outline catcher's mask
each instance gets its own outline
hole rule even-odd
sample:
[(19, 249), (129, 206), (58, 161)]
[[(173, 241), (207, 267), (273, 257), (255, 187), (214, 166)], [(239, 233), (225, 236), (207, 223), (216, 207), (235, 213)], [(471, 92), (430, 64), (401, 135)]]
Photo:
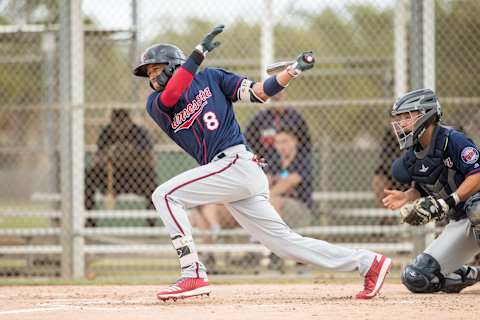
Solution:
[(423, 133), (430, 124), (440, 122), (442, 115), (441, 107), (435, 94), (431, 89), (421, 89), (407, 93), (398, 99), (393, 106), (391, 114), (393, 118), (392, 125), (400, 146), (402, 150), (416, 144)]
[[(148, 77), (147, 70), (147, 65), (154, 64), (165, 64), (166, 66), (162, 73), (156, 78), (156, 80), (160, 87), (159, 91), (163, 91), (167, 83), (177, 68), (183, 64), (186, 59), (184, 53), (176, 46), (169, 44), (156, 44), (146, 49), (141, 57), (141, 62), (134, 68), (133, 73), (134, 75), (142, 77)], [(150, 85), (155, 91), (155, 89), (150, 81)]]

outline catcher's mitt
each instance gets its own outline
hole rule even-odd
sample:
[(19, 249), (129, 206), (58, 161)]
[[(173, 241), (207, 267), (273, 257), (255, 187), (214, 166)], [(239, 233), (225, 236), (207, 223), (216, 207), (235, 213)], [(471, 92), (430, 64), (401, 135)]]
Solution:
[(439, 219), (443, 218), (449, 210), (449, 205), (442, 199), (437, 199), (431, 196), (420, 198), (412, 202), (410, 202), (404, 205), (400, 210), (401, 217), (403, 222), (412, 225), (422, 225), (427, 223), (436, 218)]

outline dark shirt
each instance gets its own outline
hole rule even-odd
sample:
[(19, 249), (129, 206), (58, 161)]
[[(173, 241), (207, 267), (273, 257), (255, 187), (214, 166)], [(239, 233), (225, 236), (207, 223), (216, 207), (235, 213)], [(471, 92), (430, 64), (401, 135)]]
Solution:
[[(415, 187), (423, 196), (430, 195), (438, 198), (442, 198), (446, 197), (458, 188), (468, 176), (480, 173), (480, 169), (479, 150), (473, 141), (462, 133), (451, 128), (441, 126), (437, 126), (432, 136), (432, 141), (427, 149), (421, 150), (418, 143), (414, 146), (407, 149), (403, 156), (395, 161), (392, 167), (393, 176), (399, 181), (406, 183), (413, 182)], [(464, 203), (459, 203), (455, 209), (455, 217), (460, 217), (464, 216)]]
[(200, 164), (209, 163), (216, 155), (229, 147), (246, 143), (234, 113), (232, 103), (237, 101), (237, 93), (240, 83), (245, 78), (218, 68), (207, 68), (195, 74), (191, 84), (173, 107), (164, 106), (159, 98), (160, 92), (152, 92), (147, 101), (147, 110), (149, 114), (159, 127), (177, 144)]
[(116, 144), (120, 144), (129, 143), (133, 145), (137, 150), (151, 151), (153, 147), (152, 141), (148, 132), (146, 129), (133, 123), (127, 130), (121, 130), (119, 134), (112, 129), (112, 124), (108, 124), (107, 126), (103, 128), (101, 133), (97, 141), (98, 150), (105, 151), (110, 147)]
[(297, 186), (286, 192), (285, 196), (302, 201), (308, 206), (312, 208), (313, 202), (312, 196), (313, 190), (312, 181), (313, 179), (311, 158), (310, 153), (298, 153), (291, 163), (285, 168), (275, 167), (277, 168), (267, 167), (267, 172), (273, 176), (277, 179), (286, 178), (291, 174), (296, 173), (300, 175), (302, 179), (300, 183)]
[(272, 170), (278, 170), (279, 166), (280, 158), (273, 146), (275, 135), (279, 129), (284, 128), (294, 133), (298, 141), (299, 154), (311, 154), (311, 140), (309, 130), (306, 122), (301, 114), (292, 107), (287, 107), (282, 109), (268, 109), (259, 111), (249, 123), (245, 132), (245, 137), (253, 152), (265, 159)]

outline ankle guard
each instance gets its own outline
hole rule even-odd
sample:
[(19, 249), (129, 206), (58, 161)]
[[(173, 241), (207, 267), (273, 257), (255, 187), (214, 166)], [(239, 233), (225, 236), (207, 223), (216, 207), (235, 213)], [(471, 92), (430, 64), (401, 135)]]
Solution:
[(478, 269), (473, 267), (467, 266), (465, 265), (445, 277), (445, 281), (441, 291), (448, 293), (458, 293), (465, 288), (473, 285), (478, 282), (480, 277), (480, 273)]
[(182, 269), (191, 265), (194, 263), (199, 261), (198, 255), (191, 235), (176, 235), (171, 238), (173, 246), (177, 252), (178, 258), (179, 256), (180, 265)]

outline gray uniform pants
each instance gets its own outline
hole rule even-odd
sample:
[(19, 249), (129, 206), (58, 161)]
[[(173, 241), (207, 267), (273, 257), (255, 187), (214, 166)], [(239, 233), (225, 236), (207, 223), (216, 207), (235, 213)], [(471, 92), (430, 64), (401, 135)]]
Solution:
[[(224, 150), (226, 156), (220, 159), (216, 158), (210, 163), (187, 171), (171, 179), (158, 187), (152, 195), (153, 202), (172, 238), (176, 236), (191, 236), (191, 225), (188, 219), (186, 209), (202, 205), (216, 203), (224, 203), (233, 216), (244, 229), (278, 256), (295, 260), (299, 262), (309, 263), (339, 271), (351, 271), (358, 270), (362, 276), (366, 274), (375, 256), (373, 252), (365, 250), (357, 250), (331, 244), (324, 241), (302, 236), (291, 230), (281, 218), (269, 201), (268, 179), (254, 158), (253, 153), (246, 151), (245, 145), (239, 145)], [(206, 269), (202, 263), (196, 262), (190, 267), (182, 268), (182, 277), (206, 277)], [(195, 250), (194, 245), (190, 244), (189, 251)]]
[(466, 218), (458, 221), (450, 221), (438, 238), (435, 239), (424, 252), (429, 254), (435, 258), (441, 267), (441, 273), (445, 276), (456, 270), (465, 264), (477, 254), (480, 252), (480, 248), (478, 243), (475, 238), (469, 219)]

